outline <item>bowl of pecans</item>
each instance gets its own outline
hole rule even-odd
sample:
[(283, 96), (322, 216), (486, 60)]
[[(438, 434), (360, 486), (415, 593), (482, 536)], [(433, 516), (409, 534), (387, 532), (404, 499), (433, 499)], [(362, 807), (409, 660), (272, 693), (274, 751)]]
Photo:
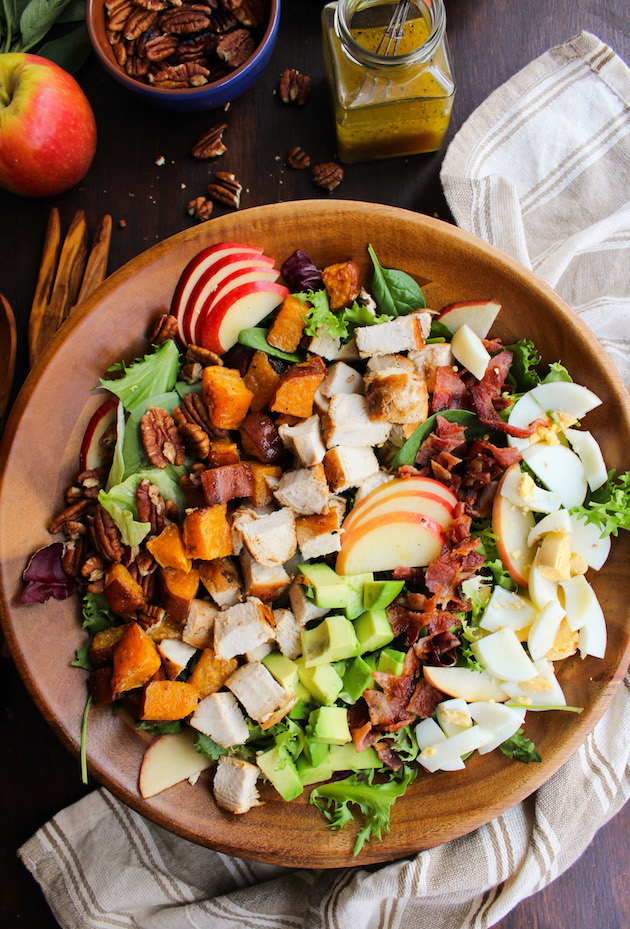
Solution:
[(279, 24), (281, 0), (87, 0), (86, 17), (91, 43), (101, 63), (114, 79), (149, 102), (168, 109), (196, 111), (222, 106), (245, 92), (261, 74), (273, 52)]

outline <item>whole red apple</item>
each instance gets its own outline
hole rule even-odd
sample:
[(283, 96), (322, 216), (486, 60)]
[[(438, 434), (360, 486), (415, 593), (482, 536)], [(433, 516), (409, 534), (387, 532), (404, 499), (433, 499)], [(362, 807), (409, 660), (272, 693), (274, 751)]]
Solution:
[(34, 55), (22, 53), (0, 54), (0, 186), (15, 193), (32, 197), (52, 196), (63, 192), (75, 185), (84, 177), (92, 161), (96, 147), (96, 124), (90, 104), (75, 79), (51, 61)]

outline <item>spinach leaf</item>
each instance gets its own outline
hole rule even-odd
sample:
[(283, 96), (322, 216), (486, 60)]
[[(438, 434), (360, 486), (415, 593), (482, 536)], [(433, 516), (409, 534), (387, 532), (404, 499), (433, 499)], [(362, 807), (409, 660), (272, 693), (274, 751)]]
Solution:
[(146, 731), (149, 735), (172, 734), (178, 734), (181, 730), (181, 720), (177, 720), (168, 722), (157, 723), (142, 720), (135, 722), (135, 728), (142, 731)]
[(454, 333), (448, 325), (433, 317), (431, 324), (430, 333), (427, 342), (431, 342), (439, 339), (450, 342), (452, 340)]
[(427, 307), (421, 289), (415, 280), (408, 274), (400, 270), (383, 268), (378, 259), (372, 246), (368, 244), (368, 251), (373, 262), (374, 272), (371, 284), (371, 290), (380, 312), (392, 317), (406, 314)]
[(270, 345), (267, 341), (267, 335), (269, 330), (261, 327), (252, 327), (241, 330), (238, 339), (239, 343), (256, 350), (262, 351), (271, 356), (290, 362), (298, 362), (302, 360), (297, 354), (289, 353), (285, 352)]
[(75, 74), (86, 61), (91, 49), (87, 28), (83, 25), (62, 36), (45, 43), (38, 50), (39, 55), (52, 61), (70, 74)]
[(20, 31), (22, 36), (21, 51), (26, 51), (32, 48), (44, 38), (59, 16), (71, 2), (71, 0), (31, 0), (24, 9), (20, 18)]
[(425, 422), (421, 423), (397, 453), (391, 465), (392, 471), (403, 465), (413, 465), (418, 451), (423, 442), (435, 428), (437, 417), (441, 416), (448, 421), (463, 424), (466, 428), (468, 437), (476, 437), (490, 433), (489, 429), (480, 422), (476, 414), (471, 411), (463, 410), (446, 410), (439, 413), (432, 414)]

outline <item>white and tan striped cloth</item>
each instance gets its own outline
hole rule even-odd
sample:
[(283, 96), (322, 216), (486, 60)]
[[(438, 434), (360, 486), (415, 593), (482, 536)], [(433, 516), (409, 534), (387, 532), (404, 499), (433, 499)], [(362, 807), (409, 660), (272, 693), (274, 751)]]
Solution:
[[(296, 871), (238, 860), (193, 845), (150, 824), (103, 791), (97, 791), (55, 817), (20, 849), (21, 858), (41, 885), (60, 925), (77, 929), (377, 929), (481, 929), (492, 926), (522, 900), (551, 882), (580, 856), (598, 829), (621, 808), (630, 793), (630, 685), (628, 677), (603, 719), (577, 753), (536, 795), (472, 834), (406, 860), (370, 870)], [(630, 332), (630, 72), (612, 51), (591, 35), (584, 34), (540, 57), (497, 91), (474, 113), (455, 138), (445, 158), (442, 178), (447, 199), (459, 224), (520, 259), (552, 284), (592, 327), (628, 381), (630, 365), (626, 348)]]

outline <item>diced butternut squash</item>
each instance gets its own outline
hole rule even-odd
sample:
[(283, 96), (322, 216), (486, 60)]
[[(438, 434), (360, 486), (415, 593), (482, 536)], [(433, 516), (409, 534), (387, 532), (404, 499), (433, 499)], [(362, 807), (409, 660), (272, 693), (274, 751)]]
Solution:
[(240, 374), (236, 369), (216, 366), (205, 367), (202, 376), (202, 386), (203, 396), (208, 408), (211, 421), (215, 427), (225, 429), (237, 429), (250, 407), (253, 396), (252, 392), (247, 389)]
[(272, 365), (269, 356), (264, 352), (259, 350), (254, 353), (247, 371), (243, 379), (246, 386), (253, 394), (251, 409), (255, 411), (260, 411), (267, 408), (281, 378)]
[(240, 461), (240, 456), (237, 444), (235, 442), (231, 442), (224, 440), (218, 440), (210, 443), (210, 449), (207, 458), (210, 467), (220, 467), (232, 464), (238, 464)]
[(355, 300), (360, 291), (359, 278), (359, 265), (355, 262), (351, 260), (327, 266), (322, 272), (322, 279), (329, 296), (330, 309), (334, 311), (340, 309)]
[(160, 722), (174, 721), (182, 719), (194, 712), (198, 701), (198, 693), (196, 689), (186, 682), (165, 680), (151, 682), (144, 688), (142, 703), (142, 719)]
[(164, 608), (173, 621), (184, 624), (191, 604), (197, 593), (200, 579), (198, 571), (194, 569), (188, 572), (183, 572), (173, 568), (162, 568), (160, 572), (160, 581), (161, 601)]
[(121, 564), (113, 564), (107, 569), (105, 577), (104, 595), (112, 611), (117, 614), (124, 616), (135, 612), (144, 604), (145, 600), (142, 588), (133, 578), (126, 567)]
[(165, 568), (169, 567), (185, 572), (190, 571), (192, 566), (191, 560), (185, 550), (181, 532), (177, 524), (173, 523), (166, 526), (158, 536), (148, 541), (146, 546), (160, 567)]
[(183, 537), (186, 550), (191, 558), (207, 561), (227, 556), (232, 554), (232, 539), (231, 532), (227, 519), (227, 505), (225, 503), (215, 506), (201, 507), (186, 515), (183, 524)]
[(101, 668), (111, 664), (113, 659), (113, 653), (116, 646), (120, 641), (126, 630), (126, 625), (120, 625), (104, 629), (96, 633), (89, 649), (89, 658), (94, 668)]
[(264, 506), (272, 502), (273, 498), (272, 491), (267, 482), (267, 478), (275, 479), (279, 480), (282, 476), (282, 469), (280, 466), (270, 465), (253, 461), (249, 462), (253, 481), (253, 490), (249, 500), (253, 506)]
[(305, 419), (312, 415), (314, 396), (327, 371), (324, 361), (318, 356), (313, 356), (306, 361), (292, 366), (282, 377), (274, 395), (270, 409), (274, 412), (296, 416)]
[(295, 352), (301, 340), (305, 323), (304, 318), (311, 306), (307, 303), (303, 303), (293, 295), (288, 295), (277, 312), (274, 322), (267, 336), (267, 340), (270, 345), (287, 352)]
[(145, 685), (161, 667), (161, 660), (156, 646), (137, 623), (129, 623), (120, 641), (114, 650), (113, 656), (112, 691), (115, 696), (125, 692)]
[(238, 661), (234, 658), (224, 660), (215, 655), (214, 648), (205, 648), (187, 682), (194, 687), (202, 698), (221, 689), (225, 682), (238, 667)]

